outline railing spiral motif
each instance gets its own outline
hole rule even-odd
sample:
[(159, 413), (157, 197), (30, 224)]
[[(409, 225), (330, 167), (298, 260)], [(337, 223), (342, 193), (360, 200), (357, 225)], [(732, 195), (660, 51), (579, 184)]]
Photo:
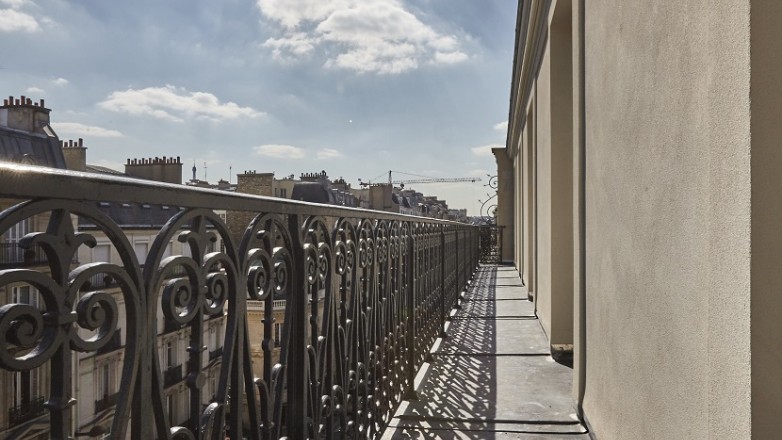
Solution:
[[(401, 400), (414, 397), (413, 380), (471, 276), (478, 263), (478, 233), (475, 227), (450, 222), (363, 210), (332, 207), (201, 190), (78, 173), (54, 172), (41, 168), (0, 164), (0, 198), (17, 200), (0, 213), (0, 234), (26, 218), (48, 218), (45, 232), (32, 232), (19, 242), (21, 249), (41, 250), (46, 256), (46, 270), (23, 267), (0, 270), (0, 288), (26, 282), (41, 294), (40, 305), (0, 302), (0, 369), (25, 372), (50, 362), (49, 394), (46, 398), (51, 439), (69, 439), (78, 427), (73, 417), (73, 360), (76, 352), (98, 352), (122, 326), (126, 339), (110, 436), (115, 439), (241, 439), (371, 439), (381, 435)], [(142, 268), (126, 233), (113, 220), (95, 208), (95, 202), (104, 201), (163, 204), (182, 207), (157, 233)], [(159, 316), (189, 329), (184, 364), (188, 413), (173, 425), (164, 397), (163, 364), (156, 347)], [(76, 216), (88, 218), (108, 238), (121, 260), (116, 264), (105, 262), (74, 263), (80, 246), (95, 247), (97, 234), (76, 231)], [(217, 315), (227, 316), (216, 393), (206, 393), (211, 356), (205, 342), (206, 323)], [(250, 331), (247, 315), (247, 300), (264, 302), (262, 374), (256, 377), (250, 352)], [(252, 220), (239, 229), (229, 227), (215, 211), (252, 212)], [(274, 301), (285, 300), (280, 350), (274, 350)], [(100, 273), (114, 280), (113, 287), (85, 286)], [(167, 244), (173, 240), (189, 248), (187, 255), (168, 255)]]

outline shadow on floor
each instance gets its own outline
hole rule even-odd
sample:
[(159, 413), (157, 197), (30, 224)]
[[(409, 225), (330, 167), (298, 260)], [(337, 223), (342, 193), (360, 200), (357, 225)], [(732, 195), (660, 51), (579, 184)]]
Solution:
[(586, 429), (579, 422), (574, 412), (575, 403), (571, 397), (572, 369), (554, 362), (550, 355), (547, 341), (515, 270), (500, 266), (481, 266), (464, 296), (461, 308), (452, 313), (452, 319), (447, 327), (447, 337), (437, 342), (432, 350), (434, 360), (422, 369), (416, 381), (419, 400), (403, 402), (382, 439), (467, 439), (588, 438)]

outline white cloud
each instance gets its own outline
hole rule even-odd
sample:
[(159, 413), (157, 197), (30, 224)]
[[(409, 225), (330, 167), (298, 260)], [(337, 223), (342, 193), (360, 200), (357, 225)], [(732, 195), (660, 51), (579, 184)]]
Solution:
[(317, 153), (317, 158), (320, 159), (330, 159), (340, 157), (343, 155), (337, 150), (335, 149), (325, 148), (320, 150)]
[(113, 92), (103, 101), (98, 104), (102, 108), (112, 111), (137, 115), (150, 115), (156, 118), (176, 122), (182, 122), (187, 118), (204, 119), (218, 121), (230, 119), (249, 118), (261, 117), (265, 114), (250, 107), (242, 107), (232, 102), (221, 103), (214, 94), (203, 92), (189, 92), (188, 90), (170, 85), (162, 87), (150, 87), (142, 89), (131, 89)]
[(468, 59), (468, 55), (460, 51), (448, 52), (447, 53), (437, 51), (434, 56), (434, 60), (436, 63), (447, 64), (453, 64), (458, 63), (464, 61)]
[(493, 129), (497, 131), (506, 132), (508, 128), (508, 122), (507, 120), (495, 124), (493, 127)]
[(489, 174), (487, 170), (483, 169), (473, 169), (469, 171), (468, 170), (467, 176), (472, 177), (485, 177)]
[(311, 38), (305, 33), (294, 33), (277, 39), (271, 38), (265, 41), (262, 46), (272, 50), (273, 59), (280, 61), (288, 61), (298, 59), (307, 55), (313, 50), (317, 41)]
[(115, 138), (124, 137), (121, 132), (96, 126), (91, 126), (75, 122), (57, 122), (52, 124), (53, 127), (57, 132), (75, 137), (96, 138)]
[(423, 62), (435, 64), (454, 64), (465, 60), (469, 57), (459, 50), (459, 42), (455, 36), (441, 34), (422, 21), (398, 0), (257, 0), (258, 7), (266, 18), (280, 24), (284, 30), (282, 38), (269, 38), (263, 45), (272, 49), (273, 58), (280, 60), (299, 59), (311, 53), (316, 46), (324, 44), (327, 55), (326, 66), (351, 70), (363, 73), (396, 74), (417, 68)]
[(31, 86), (26, 89), (26, 93), (39, 94), (44, 94), (45, 92), (44, 90), (35, 86)]
[(473, 154), (477, 156), (492, 156), (493, 154), (491, 150), (494, 148), (504, 148), (504, 146), (500, 144), (490, 144), (471, 148)]
[(286, 159), (300, 159), (305, 157), (305, 152), (303, 148), (288, 145), (274, 144), (267, 144), (254, 147), (255, 153), (260, 156)]
[(0, 32), (27, 32), (29, 33), (38, 31), (41, 27), (35, 17), (26, 13), (12, 9), (0, 9)]
[(26, 4), (31, 3), (29, 0), (0, 0), (0, 3), (4, 4), (12, 8), (16, 9)]
[(59, 86), (63, 86), (69, 84), (69, 82), (67, 79), (60, 77), (52, 81), (52, 83)]

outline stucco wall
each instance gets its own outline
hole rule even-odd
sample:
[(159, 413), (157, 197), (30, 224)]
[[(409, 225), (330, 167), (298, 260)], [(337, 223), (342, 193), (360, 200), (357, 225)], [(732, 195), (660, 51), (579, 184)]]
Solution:
[(747, 2), (662, 0), (622, 2), (592, 0), (587, 3), (585, 30), (586, 88), (586, 200), (587, 351), (585, 413), (599, 439), (626, 439), (749, 438), (750, 425), (749, 365), (750, 207), (749, 9)]
[(513, 261), (515, 249), (514, 248), (514, 236), (518, 236), (515, 232), (514, 212), (516, 208), (513, 196), (515, 192), (515, 184), (513, 164), (505, 152), (505, 148), (497, 148), (492, 150), (496, 160), (497, 166), (497, 191), (496, 202), (497, 206), (496, 213), (497, 225), (503, 227), (501, 246), (502, 247), (501, 256), (502, 261)]
[(547, 43), (536, 85), (536, 131), (537, 135), (536, 150), (536, 163), (537, 167), (536, 190), (538, 199), (536, 216), (537, 232), (537, 271), (535, 295), (536, 312), (547, 335), (551, 336), (551, 242), (552, 238), (551, 231), (551, 137), (551, 57), (550, 45)]

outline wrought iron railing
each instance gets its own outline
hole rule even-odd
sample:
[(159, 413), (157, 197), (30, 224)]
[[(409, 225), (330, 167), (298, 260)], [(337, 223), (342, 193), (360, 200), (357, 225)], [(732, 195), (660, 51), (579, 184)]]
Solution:
[[(43, 249), (49, 257), (46, 270), (14, 268), (0, 271), (0, 287), (25, 281), (40, 290), (42, 310), (19, 304), (0, 305), (0, 368), (24, 372), (50, 361), (49, 395), (50, 439), (68, 439), (78, 422), (73, 416), (73, 352), (96, 352), (110, 342), (121, 316), (126, 338), (110, 438), (222, 439), (227, 431), (232, 439), (374, 438), (381, 434), (401, 400), (414, 397), (414, 378), (478, 263), (478, 229), (458, 223), (366, 210), (329, 206), (28, 166), (0, 164), (0, 200), (20, 200), (0, 213), (0, 234), (20, 221), (38, 216), (49, 220), (45, 231), (23, 237), (25, 247)], [(97, 201), (185, 206), (159, 231), (142, 270), (129, 239), (113, 220), (94, 208)], [(189, 328), (183, 375), (188, 412), (182, 426), (169, 426), (168, 407), (163, 391), (166, 382), (157, 351), (158, 316)], [(214, 379), (208, 376), (203, 351), (207, 337), (204, 316), (226, 315), (221, 362)], [(120, 263), (82, 262), (74, 269), (71, 264), (79, 246), (95, 246), (97, 233), (109, 239), (120, 257)], [(280, 349), (274, 350), (274, 298), (286, 297)], [(264, 301), (263, 330), (248, 327), (247, 300)], [(263, 333), (261, 376), (255, 378), (249, 332)], [(97, 274), (110, 275), (117, 284), (112, 291), (81, 289)], [(188, 244), (192, 254), (163, 257), (171, 239)], [(74, 231), (73, 216), (85, 217), (98, 227), (86, 232)], [(218, 235), (225, 250), (211, 253), (205, 251)], [(91, 337), (83, 340), (81, 328), (91, 330)], [(227, 211), (227, 225), (215, 211)]]
[(502, 248), (503, 238), (502, 240), (504, 226), (492, 225), (483, 225), (479, 227), (479, 258), (481, 263), (488, 264), (498, 264), (502, 262)]
[(220, 347), (209, 351), (209, 360), (212, 361), (216, 359), (221, 357), (223, 352), (223, 349), (224, 348)]
[(45, 398), (41, 396), (36, 396), (28, 401), (9, 408), (9, 427), (12, 427), (34, 419), (45, 414)]
[(0, 268), (31, 266), (46, 264), (46, 257), (43, 251), (39, 248), (26, 249), (20, 246), (19, 242), (5, 242), (0, 244)]
[(96, 414), (113, 407), (115, 405), (116, 405), (119, 393), (115, 393), (106, 395), (99, 399), (95, 401), (95, 412)]
[(163, 373), (163, 382), (164, 388), (167, 388), (178, 383), (182, 381), (184, 377), (183, 374), (182, 365), (177, 365), (167, 368)]

